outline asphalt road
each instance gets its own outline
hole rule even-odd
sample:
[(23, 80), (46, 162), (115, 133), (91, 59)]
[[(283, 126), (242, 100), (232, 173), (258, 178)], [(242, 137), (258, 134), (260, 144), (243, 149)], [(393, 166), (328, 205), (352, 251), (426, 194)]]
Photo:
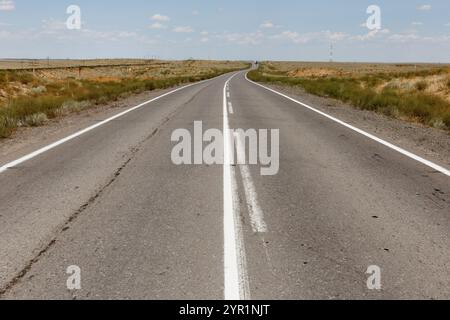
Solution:
[[(239, 72), (226, 84), (230, 74), (182, 89), (121, 116), (0, 173), (0, 299), (367, 299), (450, 299), (450, 178), (445, 174), (326, 117), (246, 80), (244, 72)], [(277, 175), (261, 176), (261, 165), (176, 165), (170, 160), (175, 143), (170, 140), (174, 130), (185, 128), (193, 134), (195, 121), (203, 121), (203, 129), (279, 129), (279, 171)], [(367, 288), (367, 267), (375, 265), (381, 269), (381, 291)], [(81, 271), (81, 290), (67, 289), (67, 267), (77, 265)], [(229, 158), (230, 146), (225, 142), (225, 159)]]

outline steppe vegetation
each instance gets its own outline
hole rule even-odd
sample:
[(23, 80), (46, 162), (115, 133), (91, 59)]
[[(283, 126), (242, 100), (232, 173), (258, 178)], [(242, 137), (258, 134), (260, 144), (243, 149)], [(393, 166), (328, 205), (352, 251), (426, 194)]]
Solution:
[(437, 128), (450, 131), (450, 66), (437, 64), (368, 64), (346, 63), (311, 63), (289, 62), (265, 62), (260, 65), (260, 69), (249, 72), (249, 78), (255, 81), (276, 84), (301, 87), (307, 92), (315, 95), (337, 99), (350, 104), (357, 108), (379, 112), (392, 117), (420, 123)]
[(103, 104), (114, 101), (132, 94), (158, 89), (163, 89), (215, 77), (222, 74), (241, 69), (247, 68), (248, 64), (241, 62), (219, 61), (198, 61), (194, 60), (180, 61), (164, 61), (150, 60), (146, 61), (124, 60), (117, 60), (67, 61), (60, 60), (56, 61), (41, 61), (26, 69), (28, 62), (12, 61), (0, 63), (0, 98), (0, 138), (9, 137), (17, 128), (27, 126), (40, 126), (48, 121), (74, 112), (78, 112), (96, 105)]

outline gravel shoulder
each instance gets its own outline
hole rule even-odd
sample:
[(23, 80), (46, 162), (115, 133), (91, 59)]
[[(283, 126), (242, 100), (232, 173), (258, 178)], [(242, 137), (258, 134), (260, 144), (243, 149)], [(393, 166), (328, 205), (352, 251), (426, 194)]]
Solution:
[(422, 125), (388, 117), (371, 111), (357, 109), (348, 104), (342, 102), (335, 99), (326, 98), (313, 95), (306, 93), (302, 88), (280, 85), (265, 85), (331, 115), (356, 127), (366, 131), (378, 137), (445, 167), (450, 168), (450, 134), (445, 131), (428, 127)]

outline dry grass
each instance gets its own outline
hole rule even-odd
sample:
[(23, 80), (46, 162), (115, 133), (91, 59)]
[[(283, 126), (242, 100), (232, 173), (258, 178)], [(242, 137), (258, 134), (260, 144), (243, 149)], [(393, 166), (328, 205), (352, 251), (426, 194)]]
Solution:
[(418, 122), (441, 129), (450, 130), (450, 98), (449, 79), (450, 67), (446, 65), (419, 64), (421, 65), (393, 64), (315, 63), (267, 62), (262, 64), (259, 70), (250, 73), (250, 77), (254, 80), (264, 82), (269, 82), (303, 87), (307, 92), (321, 96), (335, 98), (351, 104), (359, 108), (379, 112), (392, 117)]
[(133, 59), (94, 59), (88, 60), (56, 59), (52, 60), (42, 59), (4, 59), (0, 61), (0, 70), (36, 69), (59, 68), (66, 68), (82, 66), (90, 67), (101, 66), (107, 66), (105, 67), (124, 65), (142, 65), (154, 63), (155, 60)]
[(127, 95), (140, 92), (171, 87), (186, 83), (208, 79), (229, 72), (246, 68), (248, 64), (241, 62), (211, 61), (154, 61), (141, 65), (126, 66), (121, 65), (74, 68), (58, 68), (34, 70), (0, 70), (0, 138), (8, 137), (20, 126), (38, 126), (43, 124), (49, 119), (60, 117), (69, 113), (81, 111), (94, 105), (116, 100)]
[(321, 73), (327, 73), (324, 75), (345, 76), (360, 76), (378, 74), (400, 74), (405, 75), (417, 73), (432, 73), (444, 69), (448, 69), (449, 65), (437, 64), (399, 64), (365, 63), (335, 63), (313, 62), (265, 62), (263, 67), (267, 70), (279, 72), (285, 74), (305, 71), (312, 76), (321, 76)]

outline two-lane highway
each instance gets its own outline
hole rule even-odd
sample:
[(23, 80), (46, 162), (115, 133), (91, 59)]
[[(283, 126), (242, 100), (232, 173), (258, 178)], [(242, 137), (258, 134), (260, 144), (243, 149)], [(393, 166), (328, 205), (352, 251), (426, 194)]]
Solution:
[[(450, 180), (446, 174), (297, 103), (248, 81), (243, 72), (223, 76), (176, 91), (104, 123), (0, 173), (0, 286), (3, 290), (1, 298), (104, 299), (232, 299), (393, 298), (450, 298), (449, 245)], [(260, 165), (232, 164), (229, 128), (279, 130), (279, 170), (277, 175), (262, 176)], [(172, 133), (178, 129), (188, 129), (194, 137), (194, 124), (202, 120), (203, 130), (218, 129), (224, 133), (224, 164), (175, 165), (171, 158), (173, 146)], [(381, 267), (382, 290), (368, 290), (366, 269), (373, 265)], [(81, 268), (81, 290), (68, 291), (66, 270), (71, 264)], [(238, 144), (237, 154), (246, 153), (245, 146)]]

